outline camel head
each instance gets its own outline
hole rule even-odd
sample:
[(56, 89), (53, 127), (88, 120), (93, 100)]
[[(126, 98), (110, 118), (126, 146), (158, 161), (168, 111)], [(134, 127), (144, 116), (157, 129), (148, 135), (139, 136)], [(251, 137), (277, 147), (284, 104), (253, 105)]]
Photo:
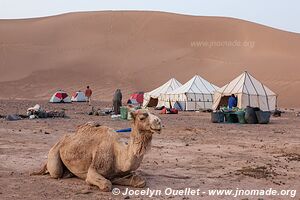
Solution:
[(138, 132), (142, 133), (140, 134), (147, 133), (152, 133), (150, 134), (156, 133), (160, 134), (162, 126), (161, 125), (161, 120), (156, 116), (150, 113), (149, 111), (140, 109), (142, 110), (138, 110), (131, 113), (133, 119), (134, 127), (137, 128)]

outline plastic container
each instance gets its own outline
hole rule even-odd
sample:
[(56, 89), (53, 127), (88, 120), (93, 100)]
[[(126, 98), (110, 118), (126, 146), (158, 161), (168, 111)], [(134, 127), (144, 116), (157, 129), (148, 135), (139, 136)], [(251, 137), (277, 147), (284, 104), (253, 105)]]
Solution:
[(258, 111), (257, 108), (250, 107), (248, 106), (245, 110), (245, 119), (248, 124), (257, 124), (258, 122), (258, 121), (255, 111)]
[(127, 114), (127, 120), (132, 120), (133, 118), (132, 119), (132, 114), (130, 113), (134, 112), (134, 109), (128, 109)]
[(267, 111), (257, 111), (255, 112), (258, 120), (259, 125), (260, 124), (268, 124), (270, 122), (271, 112)]
[(233, 112), (227, 112), (229, 113), (225, 113), (225, 119), (227, 123), (238, 123), (239, 121), (237, 115)]
[(124, 106), (122, 107), (120, 107), (120, 109), (121, 119), (122, 119), (126, 120), (128, 116), (128, 108)]
[(211, 122), (214, 123), (220, 123), (224, 122), (224, 113), (222, 112), (212, 112), (211, 115)]
[(239, 111), (235, 112), (237, 116), (238, 120), (240, 124), (245, 124), (246, 123), (245, 116), (245, 112), (243, 111)]

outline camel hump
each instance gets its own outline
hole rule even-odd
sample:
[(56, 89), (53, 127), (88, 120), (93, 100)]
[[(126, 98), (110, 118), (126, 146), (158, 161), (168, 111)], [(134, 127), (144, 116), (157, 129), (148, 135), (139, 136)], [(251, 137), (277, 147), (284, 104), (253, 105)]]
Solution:
[(102, 134), (100, 135), (107, 134), (110, 132), (113, 132), (113, 130), (106, 126), (103, 126), (96, 122), (88, 122), (82, 125), (78, 126), (77, 133), (77, 134), (84, 135), (95, 135)]
[(100, 123), (92, 121), (90, 121), (82, 125), (80, 125), (78, 126), (78, 130), (88, 130), (92, 128), (96, 128), (101, 127)]
[(90, 121), (84, 124), (86, 126), (96, 127), (100, 127), (102, 125), (98, 122)]

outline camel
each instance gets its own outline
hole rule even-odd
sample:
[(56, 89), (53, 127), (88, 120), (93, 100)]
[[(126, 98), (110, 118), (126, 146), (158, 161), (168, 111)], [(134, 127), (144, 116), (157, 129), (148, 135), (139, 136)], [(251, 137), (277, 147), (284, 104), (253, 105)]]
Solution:
[(93, 123), (88, 123), (79, 127), (76, 133), (72, 135), (66, 135), (51, 148), (48, 154), (47, 162), (39, 172), (35, 172), (30, 175), (43, 175), (49, 173), (52, 178), (64, 178), (64, 175), (74, 175), (86, 181), (88, 184), (97, 186), (102, 191), (111, 191), (112, 184), (135, 187), (140, 188), (145, 187), (146, 183), (144, 178), (134, 173), (135, 170), (139, 168), (145, 154), (151, 147), (152, 134), (161, 132), (161, 120), (157, 117), (146, 110), (139, 110), (132, 113), (133, 123), (133, 127), (128, 144), (121, 141), (120, 135), (110, 128)]

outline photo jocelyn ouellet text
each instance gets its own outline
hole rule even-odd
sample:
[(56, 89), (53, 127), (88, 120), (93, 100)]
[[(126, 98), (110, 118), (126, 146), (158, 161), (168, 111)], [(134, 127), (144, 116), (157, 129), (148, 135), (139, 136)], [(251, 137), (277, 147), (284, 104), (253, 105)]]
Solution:
[(264, 189), (238, 189), (240, 188), (232, 189), (218, 189), (202, 190), (198, 188), (197, 189), (189, 188), (180, 189), (168, 188), (162, 189), (164, 190), (158, 189), (152, 189), (148, 188), (144, 189), (135, 189), (125, 188), (123, 192), (119, 188), (115, 188), (111, 191), (113, 195), (132, 196), (156, 197), (159, 196), (231, 196), (235, 198), (243, 196), (253, 196), (257, 197), (276, 196), (288, 197), (292, 198), (296, 197), (297, 190), (277, 190), (272, 188)]

